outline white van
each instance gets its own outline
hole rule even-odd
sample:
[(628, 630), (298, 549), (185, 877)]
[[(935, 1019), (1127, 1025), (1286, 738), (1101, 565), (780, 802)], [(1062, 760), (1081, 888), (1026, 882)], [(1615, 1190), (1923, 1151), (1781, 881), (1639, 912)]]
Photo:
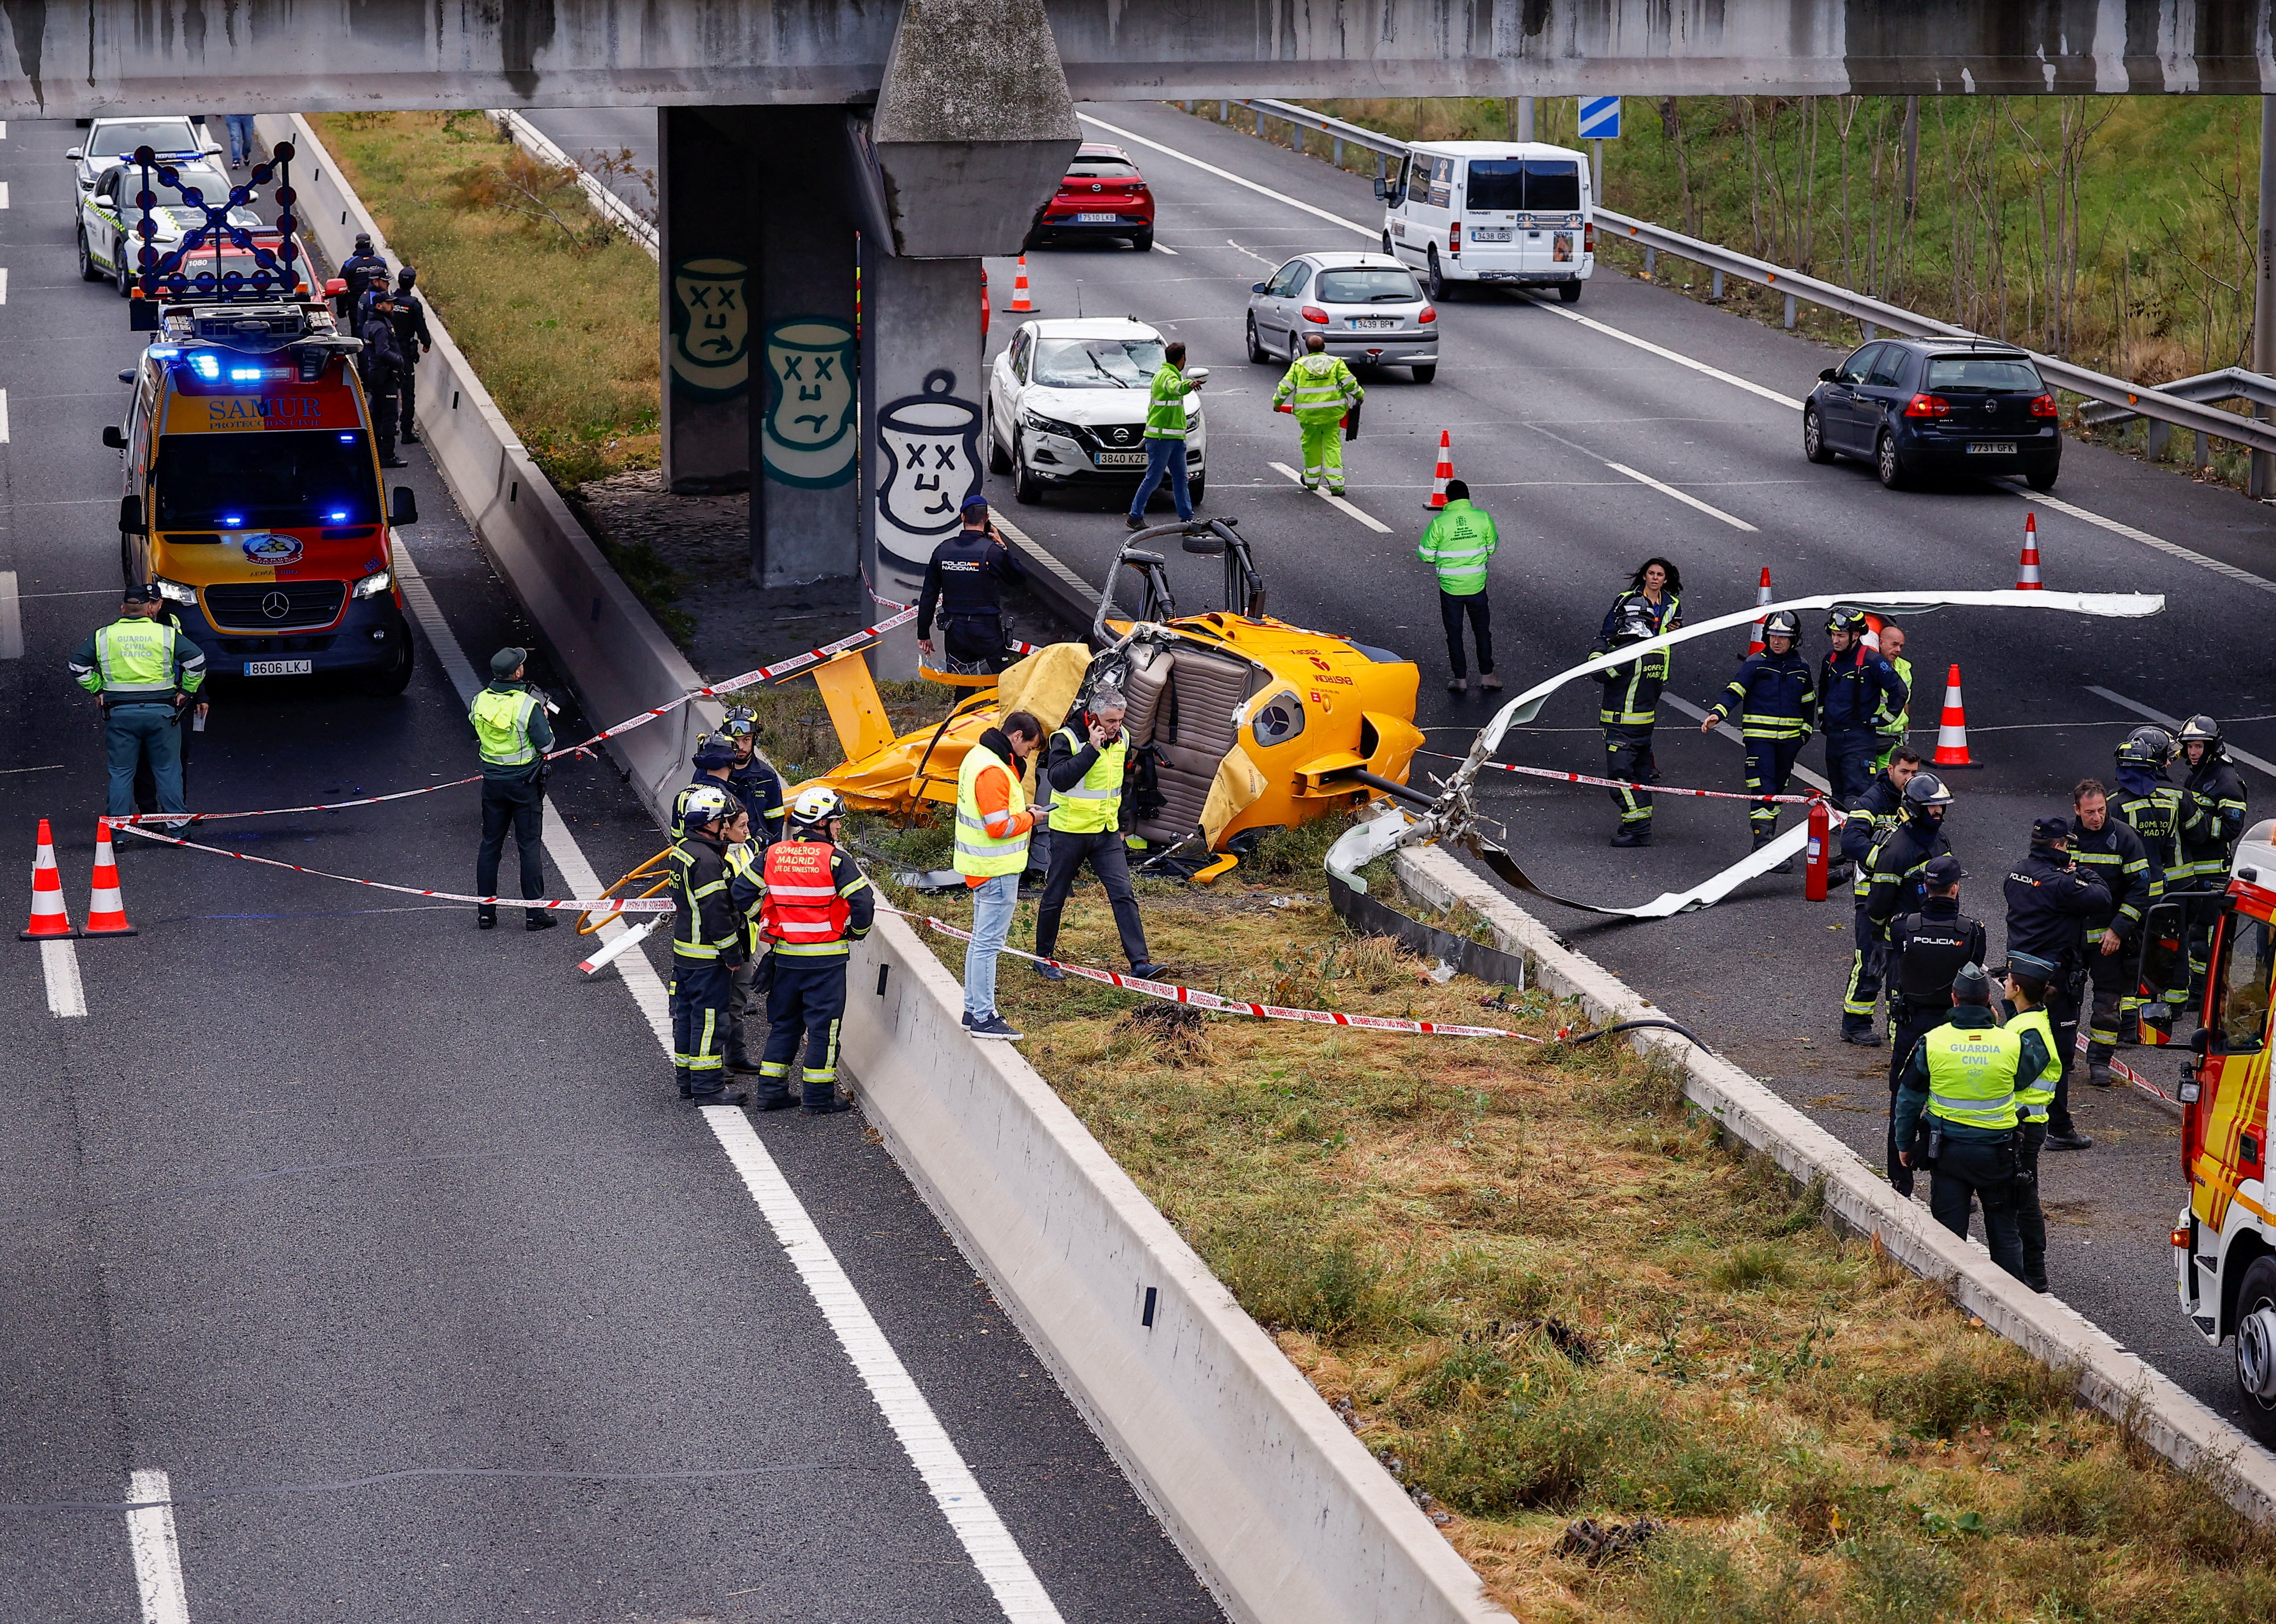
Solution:
[(1577, 302), (1594, 262), (1593, 199), (1589, 162), (1582, 152), (1544, 143), (1449, 141), (1413, 145), (1394, 178), (1377, 183), (1386, 205), (1383, 250), (1422, 272), (1431, 298), (1442, 299), (1447, 284), (1472, 282), (1555, 288), (1564, 302)]

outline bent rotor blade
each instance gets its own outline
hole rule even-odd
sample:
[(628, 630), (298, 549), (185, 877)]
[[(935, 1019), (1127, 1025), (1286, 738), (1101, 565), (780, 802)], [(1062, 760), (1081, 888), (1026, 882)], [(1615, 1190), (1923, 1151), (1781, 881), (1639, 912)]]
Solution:
[(1571, 899), (1535, 884), (1506, 850), (1491, 842), (1473, 837), (1469, 846), (1496, 875), (1515, 888), (1577, 911), (1638, 920), (1660, 919), (1711, 907), (1748, 880), (1760, 877), (1802, 852), (1809, 839), (1807, 823), (1798, 823), (1769, 843), (1686, 892), (1665, 892), (1651, 902), (1634, 907), (1610, 907)]

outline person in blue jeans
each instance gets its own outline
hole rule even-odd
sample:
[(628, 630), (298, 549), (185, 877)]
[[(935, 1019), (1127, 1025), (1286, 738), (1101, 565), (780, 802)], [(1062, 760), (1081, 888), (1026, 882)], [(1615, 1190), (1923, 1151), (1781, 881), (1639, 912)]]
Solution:
[(244, 114), (225, 114), (229, 162), (231, 167), (241, 167), (250, 163), (255, 152), (254, 115)]
[(1151, 382), (1144, 440), (1149, 463), (1125, 522), (1129, 529), (1143, 528), (1145, 509), (1157, 489), (1168, 481), (1180, 522), (1190, 522), (1194, 514), (1187, 475), (1186, 440), (1188, 424), (1185, 399), (1191, 387), (1183, 372), (1187, 348), (1182, 340), (1172, 340), (1165, 346), (1164, 360)]

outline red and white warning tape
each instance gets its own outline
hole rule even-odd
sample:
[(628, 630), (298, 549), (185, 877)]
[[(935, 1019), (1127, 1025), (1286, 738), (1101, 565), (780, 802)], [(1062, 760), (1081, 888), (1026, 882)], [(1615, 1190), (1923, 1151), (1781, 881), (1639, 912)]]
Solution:
[[(1741, 792), (1722, 792), (1612, 779), (1563, 770), (1529, 767), (1488, 760), (1483, 765), (1489, 769), (1520, 775), (1616, 789), (1627, 789), (1660, 795), (1734, 800), (1760, 803), (1766, 801), (1780, 804), (1804, 805), (1821, 797), (1812, 795), (1784, 794), (1766, 797)], [(1458, 762), (1468, 758), (1431, 751), (1416, 751), (1417, 755)]]

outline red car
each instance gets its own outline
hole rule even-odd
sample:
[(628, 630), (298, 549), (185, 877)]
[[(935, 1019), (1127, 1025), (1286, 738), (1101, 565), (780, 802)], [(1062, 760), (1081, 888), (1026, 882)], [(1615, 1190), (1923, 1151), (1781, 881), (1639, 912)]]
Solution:
[(1028, 234), (1025, 247), (1031, 249), (1049, 239), (1064, 237), (1127, 238), (1138, 251), (1150, 251), (1154, 239), (1155, 208), (1153, 196), (1128, 153), (1117, 146), (1087, 143), (1081, 147), (1059, 187)]

